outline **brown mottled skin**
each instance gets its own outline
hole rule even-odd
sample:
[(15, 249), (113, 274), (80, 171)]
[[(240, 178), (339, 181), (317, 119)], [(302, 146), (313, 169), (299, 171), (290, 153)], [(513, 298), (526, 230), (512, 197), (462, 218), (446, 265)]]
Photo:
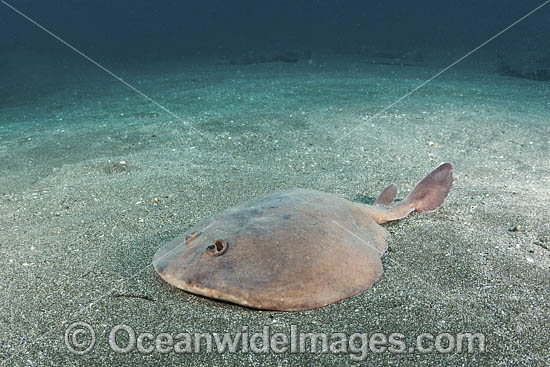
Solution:
[(294, 189), (271, 193), (220, 212), (192, 228), (185, 234), (168, 243), (156, 252), (153, 263), (158, 274), (171, 285), (196, 294), (228, 301), (254, 308), (285, 311), (317, 308), (360, 293), (369, 288), (381, 277), (383, 271), (380, 256), (385, 252), (388, 233), (380, 224), (405, 217), (412, 211), (423, 212), (435, 210), (442, 204), (452, 185), (452, 164), (444, 163), (427, 175), (403, 201), (391, 205), (397, 192), (395, 185), (388, 186), (372, 206), (352, 202), (327, 193), (312, 190)]

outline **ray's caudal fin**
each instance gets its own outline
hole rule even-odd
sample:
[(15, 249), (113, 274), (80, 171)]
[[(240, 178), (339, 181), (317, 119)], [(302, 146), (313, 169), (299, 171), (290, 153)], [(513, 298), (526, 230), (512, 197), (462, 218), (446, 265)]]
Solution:
[[(390, 207), (377, 209), (376, 206), (371, 208), (371, 214), (377, 223), (383, 223), (404, 218), (413, 211), (420, 213), (434, 211), (443, 203), (453, 184), (453, 167), (451, 163), (442, 163), (419, 182), (403, 201), (397, 203)], [(376, 205), (388, 205), (392, 203), (396, 189), (395, 185), (389, 185), (378, 197), (375, 202)]]
[(420, 213), (434, 211), (443, 203), (453, 184), (453, 167), (451, 163), (442, 163), (419, 182), (403, 201), (401, 205), (409, 205), (413, 207), (415, 211)]

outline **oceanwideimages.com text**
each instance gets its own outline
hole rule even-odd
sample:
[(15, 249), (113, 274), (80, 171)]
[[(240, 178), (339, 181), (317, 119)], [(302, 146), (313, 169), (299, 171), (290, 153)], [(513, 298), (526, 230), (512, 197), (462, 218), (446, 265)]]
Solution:
[[(370, 353), (478, 353), (486, 351), (485, 335), (481, 333), (422, 333), (411, 338), (401, 333), (340, 333), (304, 332), (295, 325), (291, 325), (287, 332), (275, 331), (269, 326), (265, 326), (259, 331), (254, 331), (243, 325), (240, 331), (219, 333), (215, 332), (196, 333), (184, 332), (166, 332), (154, 333), (137, 331), (124, 323), (111, 327), (107, 341), (110, 349), (117, 353), (165, 354), (170, 353), (319, 353), (346, 354), (354, 361), (365, 360)], [(88, 323), (77, 322), (70, 325), (65, 331), (65, 343), (68, 350), (75, 354), (85, 354), (92, 350), (96, 342), (95, 330)]]

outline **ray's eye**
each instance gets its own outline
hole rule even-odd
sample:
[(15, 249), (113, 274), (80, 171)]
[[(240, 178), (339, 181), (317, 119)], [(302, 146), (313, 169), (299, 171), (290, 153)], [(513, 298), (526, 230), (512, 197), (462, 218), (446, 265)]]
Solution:
[(206, 247), (206, 250), (213, 256), (219, 256), (223, 254), (227, 250), (228, 246), (228, 242), (222, 239), (214, 240), (211, 244)]

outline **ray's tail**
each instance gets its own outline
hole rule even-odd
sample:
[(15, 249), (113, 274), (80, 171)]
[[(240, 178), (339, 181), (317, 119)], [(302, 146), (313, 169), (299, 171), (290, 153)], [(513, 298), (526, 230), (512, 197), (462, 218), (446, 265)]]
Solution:
[[(399, 202), (388, 208), (373, 209), (372, 216), (378, 223), (382, 223), (403, 218), (413, 211), (421, 213), (434, 211), (443, 203), (451, 188), (453, 183), (453, 167), (451, 163), (442, 163), (422, 179), (406, 197), (403, 201)], [(382, 193), (375, 203), (386, 205), (391, 204), (395, 195), (395, 191), (394, 185), (389, 185)]]

